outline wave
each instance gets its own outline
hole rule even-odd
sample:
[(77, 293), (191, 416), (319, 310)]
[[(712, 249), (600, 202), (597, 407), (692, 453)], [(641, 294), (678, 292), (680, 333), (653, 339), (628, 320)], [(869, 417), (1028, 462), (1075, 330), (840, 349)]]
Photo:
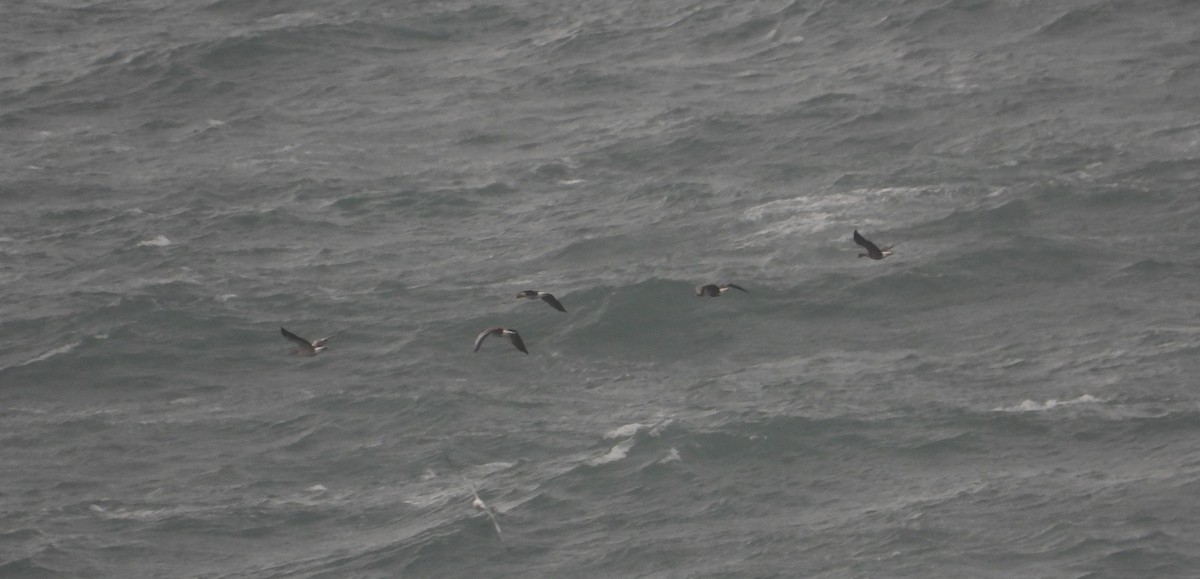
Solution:
[(401, 178), (393, 178), (368, 186), (363, 189), (334, 197), (328, 205), (346, 217), (362, 218), (375, 216), (390, 219), (398, 210), (411, 218), (442, 219), (464, 219), (488, 212), (496, 204), (518, 192), (511, 183), (500, 181), (493, 181), (454, 187), (429, 186)]
[(1123, 21), (1122, 14), (1128, 14), (1130, 10), (1137, 10), (1136, 6), (1125, 0), (1106, 0), (1081, 7), (1068, 9), (1036, 29), (1035, 35), (1057, 40), (1068, 38), (1079, 34), (1092, 35), (1111, 28), (1109, 25)]
[(23, 109), (23, 113), (53, 113), (66, 110), (78, 113), (84, 108), (119, 111), (128, 106), (137, 106), (145, 129), (181, 127), (177, 111), (190, 110), (199, 99), (226, 100), (241, 93), (257, 91), (265, 78), (308, 77), (315, 71), (328, 71), (355, 66), (397, 54), (410, 53), (430, 44), (443, 43), (489, 30), (524, 27), (524, 21), (501, 6), (475, 7), (384, 20), (369, 14), (347, 15), (248, 8), (245, 3), (229, 0), (211, 3), (207, 9), (228, 14), (239, 12), (256, 19), (233, 26), (199, 28), (166, 44), (160, 36), (133, 35), (108, 45), (116, 47), (91, 58), (87, 66), (60, 70), (14, 95), (38, 104)]
[(723, 298), (726, 308), (714, 318), (706, 316), (723, 304), (706, 303), (694, 295), (694, 286), (690, 283), (665, 279), (653, 278), (619, 287), (603, 286), (572, 294), (572, 302), (580, 304), (578, 315), (570, 321), (559, 345), (566, 352), (584, 351), (595, 357), (626, 356), (636, 359), (676, 359), (693, 357), (693, 351), (721, 343), (725, 332), (719, 327), (713, 327), (711, 323), (730, 317), (729, 307), (738, 308), (731, 298)]
[(1002, 200), (998, 204), (986, 203), (981, 206), (963, 209), (956, 208), (943, 217), (931, 220), (914, 227), (918, 232), (931, 236), (970, 232), (978, 234), (985, 231), (1009, 232), (1026, 223), (1033, 216), (1033, 209), (1028, 201), (1021, 199)]
[(137, 247), (163, 247), (171, 245), (172, 241), (165, 236), (160, 234), (153, 238), (136, 242)]
[(635, 438), (631, 437), (620, 442), (613, 446), (606, 452), (601, 455), (594, 457), (585, 463), (589, 466), (597, 466), (621, 460), (627, 457), (629, 452), (636, 443)]
[(82, 340), (54, 348), (44, 353), (27, 360), (14, 365), (13, 367), (19, 367), (44, 361), (56, 356), (69, 353), (82, 344)]
[(36, 555), (12, 558), (5, 557), (0, 563), (0, 576), (7, 577), (35, 579), (69, 578), (82, 576), (79, 573), (95, 572), (95, 569), (78, 569), (70, 571), (60, 571), (61, 566), (51, 563), (44, 563), (38, 562), (48, 556), (53, 559), (61, 558), (63, 554), (61, 550), (49, 548), (43, 549)]
[(1038, 402), (1028, 399), (1017, 405), (1008, 407), (996, 408), (995, 411), (1000, 412), (1038, 412), (1083, 404), (1101, 404), (1105, 402), (1091, 395), (1085, 394), (1077, 398), (1061, 401), (1054, 399), (1050, 399), (1043, 402)]
[[(1187, 186), (1195, 183), (1200, 177), (1200, 169), (1196, 169), (1200, 162), (1200, 158), (1186, 158), (1164, 159), (1150, 161), (1120, 173), (1116, 178), (1125, 181), (1146, 181), (1160, 184), (1158, 192), (1134, 191), (1128, 191), (1134, 197), (1128, 201), (1144, 204), (1156, 194), (1160, 196), (1164, 194), (1165, 189), (1161, 184), (1169, 183)], [(1118, 197), (1119, 193), (1113, 192), (1106, 196), (1110, 198)]]

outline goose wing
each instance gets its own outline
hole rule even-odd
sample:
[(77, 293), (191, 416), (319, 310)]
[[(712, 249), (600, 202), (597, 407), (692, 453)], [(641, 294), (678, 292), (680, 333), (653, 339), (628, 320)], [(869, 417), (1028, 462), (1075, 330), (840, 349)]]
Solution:
[(508, 334), (507, 334), (512, 343), (517, 349), (526, 354), (528, 354), (528, 351), (520, 335), (514, 330), (510, 330)]
[(504, 329), (498, 327), (487, 329), (479, 333), (475, 339), (474, 346), (474, 351), (478, 351), (484, 339), (490, 335), (500, 333)]
[(474, 506), (484, 511), (489, 518), (500, 540), (503, 542), (504, 540), (500, 526), (496, 518), (493, 510), (482, 500), (473, 484), (469, 481), (467, 481), (473, 496), (473, 506)]
[(865, 238), (856, 230), (853, 232), (853, 239), (855, 243), (863, 247), (867, 250), (869, 256), (876, 259), (882, 257), (882, 251), (873, 243)]
[(745, 289), (735, 284), (725, 284), (725, 287), (734, 289), (739, 290), (746, 293), (750, 293)]
[(281, 334), (287, 339), (297, 344), (306, 349), (311, 349), (315, 346), (311, 342), (281, 327)]
[(566, 312), (566, 310), (559, 300), (555, 298), (552, 294), (543, 292), (540, 295), (541, 299), (551, 306), (555, 309), (561, 312)]

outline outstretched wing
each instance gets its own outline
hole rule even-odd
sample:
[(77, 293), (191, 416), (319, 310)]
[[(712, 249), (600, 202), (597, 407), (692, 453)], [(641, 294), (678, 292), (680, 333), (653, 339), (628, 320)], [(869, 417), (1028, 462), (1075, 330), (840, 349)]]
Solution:
[(541, 299), (547, 303), (555, 309), (561, 312), (566, 312), (565, 307), (551, 294), (543, 292), (541, 295)]
[(746, 293), (750, 293), (748, 291), (741, 287), (735, 284), (725, 284), (726, 287), (739, 290)]
[(496, 327), (487, 329), (479, 333), (476, 338), (474, 344), (474, 351), (478, 351), (484, 339), (493, 334), (501, 332), (502, 328)]
[(306, 349), (312, 349), (313, 345), (307, 340), (281, 327), (281, 332), (284, 337)]
[(514, 346), (519, 350), (528, 355), (528, 351), (520, 335), (516, 331), (512, 331), (508, 335)]
[(490, 508), (485, 508), (485, 512), (491, 521), (497, 533), (499, 539), (503, 542), (504, 540), (501, 529), (496, 518), (492, 509)]
[(473, 496), (473, 506), (479, 508), (485, 512), (489, 518), (500, 540), (503, 542), (504, 540), (501, 529), (492, 509), (482, 500), (473, 484), (468, 480), (466, 481), (470, 488)]
[(865, 238), (855, 229), (853, 236), (855, 243), (865, 248), (871, 258), (876, 258), (882, 257), (882, 251), (873, 243)]

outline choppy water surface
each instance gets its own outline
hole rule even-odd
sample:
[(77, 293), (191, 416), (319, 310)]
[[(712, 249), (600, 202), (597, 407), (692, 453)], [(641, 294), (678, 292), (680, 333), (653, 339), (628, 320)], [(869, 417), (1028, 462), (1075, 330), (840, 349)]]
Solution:
[[(0, 577), (1193, 577), (1199, 564), (1200, 410), (1196, 396), (1200, 227), (1200, 8), (1189, 2), (966, 0), (668, 2), (193, 2), (41, 0), (10, 5), (0, 33), (0, 197), (0, 331)], [(315, 358), (290, 358), (280, 325), (309, 338), (338, 334)], [(530, 355), (494, 337), (472, 354), (474, 334), (492, 325), (519, 328)], [(853, 229), (897, 252), (882, 262), (856, 258)], [(696, 284), (736, 282), (751, 292), (696, 299)], [(524, 288), (553, 291), (569, 312), (512, 297)], [(505, 542), (471, 503), (471, 484), (496, 511)]]

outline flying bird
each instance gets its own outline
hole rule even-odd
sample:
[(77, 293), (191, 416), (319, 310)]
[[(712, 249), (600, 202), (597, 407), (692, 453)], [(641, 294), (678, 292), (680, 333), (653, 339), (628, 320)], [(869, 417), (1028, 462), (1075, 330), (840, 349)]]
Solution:
[(566, 312), (565, 307), (550, 293), (532, 290), (525, 290), (516, 295), (516, 298), (541, 299), (555, 309), (561, 312)]
[(325, 337), (315, 341), (310, 341), (295, 334), (281, 327), (281, 333), (287, 339), (297, 344), (299, 348), (293, 351), (291, 355), (297, 355), (309, 357), (313, 356), (327, 349), (326, 342), (334, 336)]
[(731, 289), (735, 289), (747, 293), (749, 291), (735, 284), (709, 284), (707, 285), (697, 287), (695, 293), (697, 297), (719, 297)]
[(500, 540), (503, 542), (504, 540), (501, 529), (494, 512), (480, 497), (475, 487), (470, 481), (466, 481), (470, 488), (473, 496), (472, 506), (481, 510), (488, 516)]
[(478, 351), (483, 341), (490, 335), (497, 335), (507, 337), (517, 349), (526, 354), (528, 354), (526, 347), (520, 335), (516, 330), (500, 327), (495, 327), (484, 330), (477, 335), (474, 345), (474, 351)]
[(880, 260), (894, 254), (891, 250), (892, 244), (881, 248), (865, 238), (856, 230), (853, 233), (853, 241), (867, 250), (867, 253), (859, 253), (857, 257), (868, 257), (875, 260)]

